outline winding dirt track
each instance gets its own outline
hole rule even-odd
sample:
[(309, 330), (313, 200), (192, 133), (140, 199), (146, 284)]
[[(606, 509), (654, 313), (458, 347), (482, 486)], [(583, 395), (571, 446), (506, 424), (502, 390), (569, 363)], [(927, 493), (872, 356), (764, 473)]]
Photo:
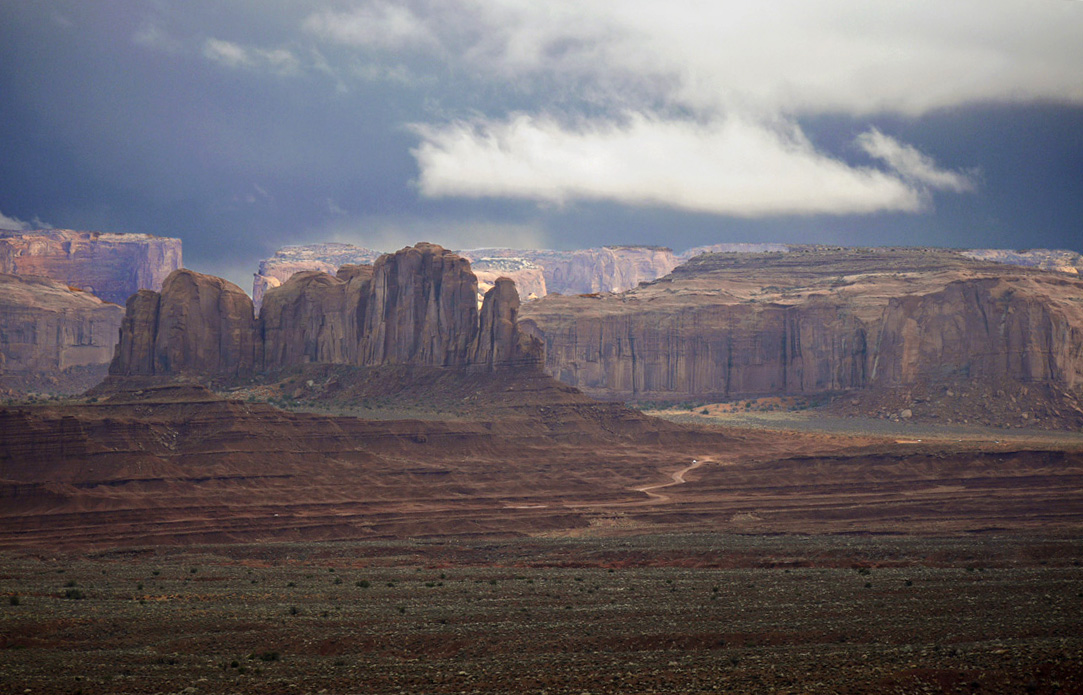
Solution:
[(671, 474), (672, 479), (670, 482), (635, 488), (638, 491), (647, 494), (651, 499), (644, 502), (633, 502), (628, 504), (642, 504), (647, 503), (654, 504), (667, 502), (671, 499), (669, 495), (659, 493), (653, 491), (687, 483), (685, 479), (686, 474), (708, 462), (708, 459), (694, 459), (690, 465)]

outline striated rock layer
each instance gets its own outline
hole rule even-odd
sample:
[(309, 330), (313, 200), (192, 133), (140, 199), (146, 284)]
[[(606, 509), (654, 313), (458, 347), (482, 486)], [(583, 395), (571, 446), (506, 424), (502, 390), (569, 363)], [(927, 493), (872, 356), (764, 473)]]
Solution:
[(519, 298), (510, 280), (498, 279), (478, 311), (477, 282), (468, 261), (436, 245), (422, 243), (379, 258), (374, 266), (344, 266), (337, 277), (314, 271), (301, 272), (267, 293), (258, 319), (254, 319), (251, 300), (237, 287), (221, 279), (180, 270), (169, 277), (160, 293), (142, 291), (129, 300), (111, 375), (186, 375), (241, 376), (308, 363), (348, 364), (358, 366), (401, 365), (499, 368), (513, 366), (536, 368), (542, 359), (540, 342), (517, 331)]
[(597, 397), (631, 400), (683, 401), (785, 394), (813, 394), (863, 388), (897, 388), (959, 374), (968, 379), (1047, 383), (1066, 391), (1079, 391), (1083, 378), (1083, 283), (1060, 275), (973, 260), (946, 250), (791, 247), (787, 253), (729, 253), (701, 255), (675, 270), (669, 277), (619, 295), (553, 296), (523, 306), (523, 327), (545, 343), (547, 372)]
[(0, 375), (51, 373), (56, 374), (75, 367), (103, 365), (110, 359), (124, 312), (120, 307), (56, 281), (41, 277), (0, 274)]
[(167, 276), (182, 265), (181, 243), (179, 239), (158, 237), (146, 234), (122, 234), (64, 230), (41, 230), (37, 231), (0, 231), (0, 273), (45, 276), (91, 293), (107, 301), (123, 305), (127, 298), (140, 289), (158, 290)]

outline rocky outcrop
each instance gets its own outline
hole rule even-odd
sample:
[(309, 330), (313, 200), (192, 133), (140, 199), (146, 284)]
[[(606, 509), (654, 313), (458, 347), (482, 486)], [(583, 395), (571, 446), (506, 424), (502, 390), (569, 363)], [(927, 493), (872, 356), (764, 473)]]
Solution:
[(960, 252), (965, 256), (976, 259), (981, 260), (1040, 269), (1078, 275), (1083, 272), (1083, 255), (1070, 250), (1059, 250), (1037, 249), (1017, 251), (998, 249), (974, 249)]
[(789, 251), (789, 246), (775, 243), (720, 243), (710, 245), (694, 247), (687, 249), (678, 255), (678, 259), (683, 262), (700, 255), (718, 253), (752, 253), (756, 254), (767, 253), (785, 253)]
[(186, 270), (176, 270), (165, 280), (161, 293), (142, 291), (129, 298), (115, 357), (110, 367), (110, 375), (206, 374), (240, 376), (252, 374), (258, 362), (258, 332), (251, 301), (243, 290), (223, 279)]
[(436, 245), (422, 243), (379, 258), (374, 266), (344, 266), (336, 277), (315, 270), (298, 273), (267, 293), (258, 319), (252, 318), (252, 303), (240, 289), (224, 280), (180, 270), (166, 280), (161, 293), (140, 292), (129, 300), (117, 352), (110, 371), (116, 375), (152, 375), (183, 374), (239, 376), (309, 363), (346, 364), (358, 366), (407, 365), (435, 367), (538, 368), (542, 359), (540, 343), (518, 331), (516, 321), (520, 299), (508, 279), (498, 279), (485, 298), (480, 313), (476, 302), (477, 284), (468, 261)]
[(124, 313), (120, 307), (103, 301), (89, 293), (72, 288), (60, 282), (41, 277), (0, 274), (0, 375), (25, 374), (55, 374), (74, 367), (103, 365), (109, 362)]
[(545, 343), (548, 373), (597, 397), (628, 400), (681, 402), (774, 395), (806, 395), (875, 388), (885, 389), (962, 374), (971, 379), (1041, 382), (1077, 392), (1083, 384), (1083, 283), (1063, 277), (969, 259), (951, 251), (931, 249), (860, 249), (791, 246), (788, 252), (707, 254), (694, 258), (665, 278), (618, 295), (553, 296), (523, 305), (523, 326)]
[(355, 245), (339, 243), (324, 243), (301, 246), (288, 246), (278, 250), (272, 258), (261, 261), (253, 282), (253, 300), (256, 311), (260, 310), (265, 295), (268, 290), (280, 286), (297, 273), (305, 271), (319, 271), (333, 275), (340, 268), (345, 265), (370, 265), (381, 256), (381, 252)]
[(168, 274), (182, 266), (181, 240), (142, 234), (121, 234), (63, 230), (41, 230), (37, 231), (0, 231), (0, 273), (44, 276), (89, 292), (107, 301), (123, 305), (127, 298), (140, 289), (159, 290)]

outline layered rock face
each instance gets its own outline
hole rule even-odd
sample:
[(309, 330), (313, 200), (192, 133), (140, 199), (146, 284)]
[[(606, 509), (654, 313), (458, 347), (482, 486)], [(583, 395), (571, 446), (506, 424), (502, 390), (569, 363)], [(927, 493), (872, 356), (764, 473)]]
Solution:
[(343, 266), (337, 278), (314, 270), (295, 274), (285, 284), (266, 293), (259, 319), (252, 319), (252, 303), (238, 287), (220, 279), (180, 270), (167, 280), (161, 293), (141, 292), (130, 299), (121, 332), (121, 342), (110, 370), (115, 375), (187, 374), (238, 376), (314, 362), (368, 366), (396, 364), (444, 367), (539, 367), (542, 358), (540, 343), (518, 331), (516, 324), (519, 301), (511, 280), (499, 280), (486, 296), (480, 314), (476, 302), (477, 282), (466, 260), (438, 246), (424, 243), (379, 258), (374, 266)]
[(104, 302), (87, 292), (74, 289), (60, 282), (41, 277), (0, 274), (0, 375), (46, 373), (56, 373), (75, 367), (106, 364), (110, 360), (124, 313), (118, 305)]
[(37, 231), (0, 231), (0, 273), (45, 276), (91, 293), (107, 301), (123, 305), (128, 297), (140, 289), (160, 289), (165, 278), (182, 265), (180, 239), (157, 237), (145, 234), (120, 234), (63, 230), (41, 230)]
[(1043, 381), (1068, 390), (1080, 388), (1083, 369), (1083, 283), (1052, 274), (971, 260), (951, 251), (927, 249), (859, 249), (793, 247), (786, 253), (721, 253), (696, 257), (663, 279), (619, 295), (549, 297), (523, 306), (523, 325), (546, 344), (546, 369), (550, 374), (597, 397), (631, 400), (681, 401), (897, 387), (917, 380), (957, 373), (984, 380)]

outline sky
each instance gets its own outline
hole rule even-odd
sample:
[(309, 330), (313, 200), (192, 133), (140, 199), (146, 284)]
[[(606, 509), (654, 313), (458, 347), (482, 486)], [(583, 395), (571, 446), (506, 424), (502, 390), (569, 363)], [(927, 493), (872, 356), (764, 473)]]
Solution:
[(227, 277), (248, 291), (257, 263), (283, 245), (338, 241), (389, 251), (424, 239), (452, 247), (580, 248), (610, 244), (656, 244), (676, 249), (725, 242), (1083, 249), (1083, 0), (876, 0), (620, 0), (232, 0), (0, 0), (0, 228), (66, 228), (180, 237), (187, 267)]

